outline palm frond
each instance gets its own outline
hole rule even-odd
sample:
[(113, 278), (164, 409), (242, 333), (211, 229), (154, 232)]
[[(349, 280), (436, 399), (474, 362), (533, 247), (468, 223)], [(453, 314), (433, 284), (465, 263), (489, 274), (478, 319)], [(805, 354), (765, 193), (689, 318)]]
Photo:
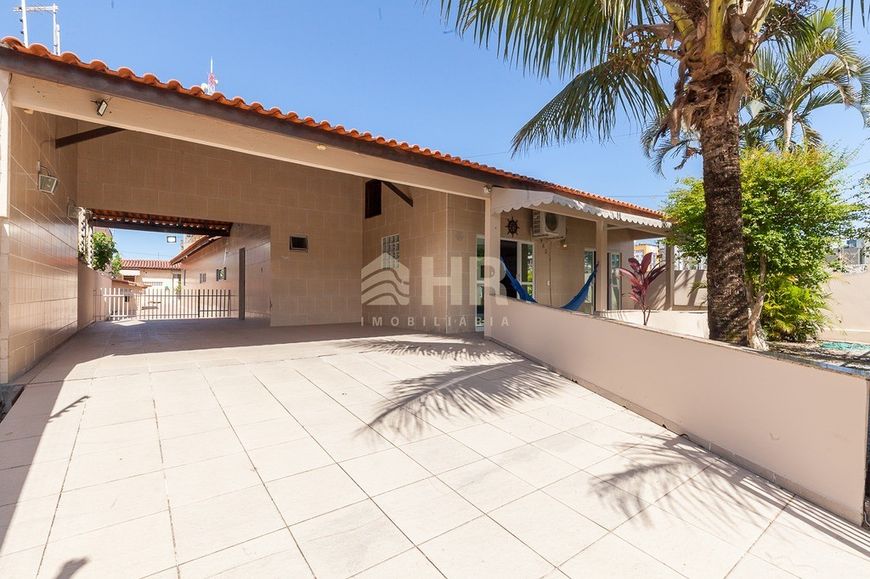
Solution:
[(600, 139), (609, 138), (620, 111), (642, 125), (650, 119), (658, 119), (669, 110), (669, 101), (655, 72), (650, 55), (623, 51), (611, 55), (609, 59), (577, 75), (550, 101), (521, 128), (513, 139), (513, 152), (525, 150), (534, 146), (546, 146), (595, 135)]
[(453, 23), (459, 35), (469, 35), (479, 44), (487, 47), (495, 45), (501, 58), (543, 77), (548, 75), (553, 65), (560, 75), (571, 74), (603, 59), (614, 41), (631, 24), (639, 25), (653, 23), (657, 18), (658, 2), (650, 0), (441, 0), (441, 12), (445, 20)]

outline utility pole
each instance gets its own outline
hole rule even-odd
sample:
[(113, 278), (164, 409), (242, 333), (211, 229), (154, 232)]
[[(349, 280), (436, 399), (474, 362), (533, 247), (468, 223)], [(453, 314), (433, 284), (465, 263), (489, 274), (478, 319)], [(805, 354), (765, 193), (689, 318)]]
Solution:
[(20, 7), (13, 8), (13, 11), (21, 14), (22, 32), (24, 45), (29, 47), (28, 13), (50, 13), (52, 20), (52, 48), (54, 54), (59, 55), (61, 52), (60, 27), (57, 21), (57, 16), (59, 9), (58, 4), (53, 4), (45, 6), (32, 6), (28, 7), (25, 0), (21, 0)]

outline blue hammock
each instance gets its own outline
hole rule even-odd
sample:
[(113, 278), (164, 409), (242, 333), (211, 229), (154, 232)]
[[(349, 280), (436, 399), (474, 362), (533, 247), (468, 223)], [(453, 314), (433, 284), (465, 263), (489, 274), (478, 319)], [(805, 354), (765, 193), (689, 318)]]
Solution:
[[(593, 271), (580, 290), (568, 303), (560, 308), (571, 311), (578, 311), (587, 298), (595, 278), (597, 271), (597, 264), (594, 265)], [(533, 303), (537, 303), (535, 299), (526, 291), (524, 287), (509, 270), (503, 259), (502, 260), (505, 274), (509, 281), (511, 286), (515, 291), (519, 299)]]

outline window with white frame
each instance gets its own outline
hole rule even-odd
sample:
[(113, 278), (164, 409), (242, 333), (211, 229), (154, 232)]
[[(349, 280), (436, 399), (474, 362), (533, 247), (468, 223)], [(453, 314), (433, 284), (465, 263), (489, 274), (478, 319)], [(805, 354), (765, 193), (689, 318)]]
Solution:
[(400, 240), (398, 234), (389, 235), (382, 238), (381, 243), (382, 269), (395, 269), (398, 267), (400, 255)]

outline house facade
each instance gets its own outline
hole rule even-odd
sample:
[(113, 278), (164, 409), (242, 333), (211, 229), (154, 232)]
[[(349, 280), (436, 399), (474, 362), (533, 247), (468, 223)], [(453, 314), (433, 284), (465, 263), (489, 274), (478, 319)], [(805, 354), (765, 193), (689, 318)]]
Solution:
[[(580, 311), (591, 313), (628, 307), (615, 269), (632, 255), (634, 240), (660, 236), (667, 226), (656, 211), (477, 164), (443, 153), (224, 97), (107, 66), (98, 61), (87, 63), (68, 53), (58, 57), (38, 45), (26, 46), (7, 38), (0, 49), (0, 80), (2, 84), (0, 216), (5, 224), (0, 273), (9, 282), (0, 288), (0, 383), (15, 378), (77, 330), (77, 207), (89, 211), (95, 226), (124, 226), (209, 237), (192, 253), (189, 245), (169, 264), (179, 270), (144, 267), (126, 269), (136, 282), (228, 289), (236, 296), (235, 309), (246, 317), (268, 318), (272, 326), (353, 323), (451, 333), (486, 330), (489, 298), (517, 295), (501, 272), (506, 268), (540, 304), (560, 306), (574, 297), (595, 270), (599, 273)], [(59, 179), (54, 194), (38, 190), (40, 173)]]

